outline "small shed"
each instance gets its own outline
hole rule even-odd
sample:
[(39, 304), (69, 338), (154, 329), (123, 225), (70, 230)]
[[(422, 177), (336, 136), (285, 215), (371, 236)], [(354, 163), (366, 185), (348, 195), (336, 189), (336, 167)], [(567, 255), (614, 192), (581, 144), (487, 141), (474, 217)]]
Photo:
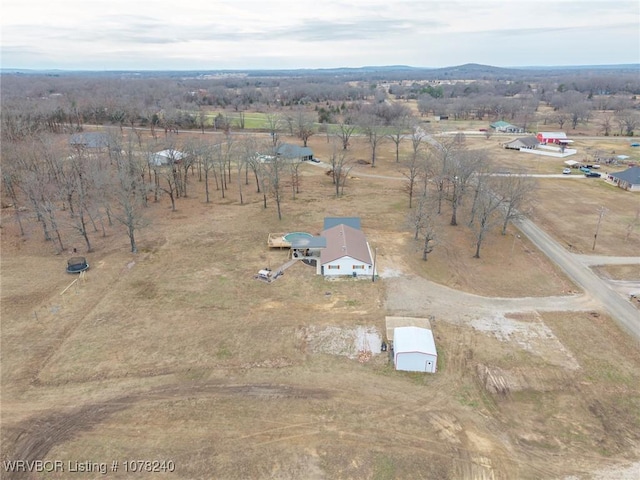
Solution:
[(435, 373), (437, 369), (437, 352), (432, 331), (429, 329), (411, 326), (405, 327), (398, 327), (394, 329), (393, 347), (394, 349), (394, 362), (396, 370)]

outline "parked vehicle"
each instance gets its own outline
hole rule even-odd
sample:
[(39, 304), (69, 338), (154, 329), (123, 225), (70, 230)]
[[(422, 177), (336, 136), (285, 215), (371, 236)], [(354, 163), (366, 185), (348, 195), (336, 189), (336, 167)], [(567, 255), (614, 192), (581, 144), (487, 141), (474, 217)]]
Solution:
[(589, 173), (585, 173), (586, 178), (587, 177), (600, 178), (601, 176), (601, 174), (596, 172), (587, 172)]
[(580, 166), (580, 171), (584, 172), (586, 175), (586, 173), (590, 173), (590, 169), (587, 167), (582, 166), (581, 168)]
[(571, 174), (571, 169), (569, 168), (564, 168), (562, 172), (564, 174)]

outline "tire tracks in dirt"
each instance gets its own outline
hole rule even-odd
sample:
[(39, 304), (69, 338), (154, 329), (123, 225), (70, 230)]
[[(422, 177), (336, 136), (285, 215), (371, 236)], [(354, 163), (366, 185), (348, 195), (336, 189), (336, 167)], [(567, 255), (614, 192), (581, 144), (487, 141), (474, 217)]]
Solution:
[[(45, 414), (24, 421), (6, 428), (3, 434), (3, 460), (22, 460), (30, 462), (37, 460), (44, 460), (49, 451), (58, 445), (69, 441), (84, 432), (92, 430), (115, 414), (128, 408), (137, 403), (197, 396), (228, 396), (257, 397), (267, 399), (328, 399), (331, 395), (327, 390), (276, 384), (241, 384), (229, 385), (212, 382), (206, 383), (170, 385), (155, 388), (151, 390), (117, 397), (103, 402), (98, 402), (71, 409), (49, 411)], [(7, 473), (7, 478), (30, 478), (26, 473)]]

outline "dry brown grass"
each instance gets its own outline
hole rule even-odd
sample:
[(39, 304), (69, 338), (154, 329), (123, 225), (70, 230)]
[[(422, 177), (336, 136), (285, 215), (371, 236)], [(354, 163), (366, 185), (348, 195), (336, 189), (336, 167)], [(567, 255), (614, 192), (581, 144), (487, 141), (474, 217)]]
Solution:
[[(341, 199), (333, 198), (330, 180), (317, 166), (304, 165), (302, 191), (297, 200), (285, 196), (281, 223), (272, 204), (265, 210), (249, 185), (246, 205), (239, 205), (232, 189), (227, 199), (204, 204), (201, 186), (192, 185), (193, 197), (179, 200), (177, 213), (169, 211), (167, 198), (150, 209), (152, 224), (139, 235), (140, 255), (128, 254), (125, 234), (114, 230), (107, 239), (97, 239), (86, 283), (59, 295), (72, 279), (64, 273), (64, 257), (52, 255), (33, 228), (30, 240), (19, 241), (8, 213), (3, 212), (2, 253), (2, 421), (3, 459), (16, 459), (28, 444), (47, 459), (81, 460), (172, 459), (178, 469), (166, 478), (491, 478), (549, 478), (586, 472), (609, 461), (632, 457), (640, 444), (638, 411), (640, 358), (633, 344), (605, 317), (582, 314), (544, 314), (542, 319), (583, 367), (577, 374), (549, 364), (519, 347), (468, 327), (440, 322), (433, 326), (440, 353), (439, 374), (431, 376), (394, 372), (382, 356), (364, 364), (341, 357), (311, 353), (300, 333), (306, 326), (372, 326), (384, 331), (385, 281), (327, 282), (315, 276), (311, 268), (298, 263), (271, 285), (252, 280), (253, 273), (267, 265), (274, 267), (286, 261), (286, 252), (266, 251), (268, 232), (301, 230), (319, 233), (324, 216), (361, 216), (364, 231), (378, 252), (381, 268), (400, 268), (473, 293), (508, 296), (556, 294), (572, 287), (524, 238), (492, 234), (479, 261), (472, 258), (471, 237), (465, 226), (442, 228), (441, 240), (427, 263), (423, 263), (405, 227), (406, 199), (400, 180), (374, 179), (364, 175), (399, 176), (388, 144), (380, 154), (378, 168), (356, 167)], [(580, 212), (567, 208), (567, 182), (543, 181), (535, 219), (562, 241), (571, 238), (576, 248), (586, 252), (589, 238), (579, 239), (586, 218), (596, 218), (591, 208), (604, 203), (611, 211), (601, 231), (598, 253), (637, 254), (637, 234), (627, 244), (615, 238), (635, 197), (594, 183), (570, 182), (571, 196), (579, 194), (586, 205)], [(531, 387), (502, 398), (488, 393), (477, 378), (477, 364), (501, 368), (530, 381)], [(322, 159), (330, 152), (324, 137), (316, 136), (310, 144)], [(367, 150), (356, 140), (353, 157), (368, 158)]]

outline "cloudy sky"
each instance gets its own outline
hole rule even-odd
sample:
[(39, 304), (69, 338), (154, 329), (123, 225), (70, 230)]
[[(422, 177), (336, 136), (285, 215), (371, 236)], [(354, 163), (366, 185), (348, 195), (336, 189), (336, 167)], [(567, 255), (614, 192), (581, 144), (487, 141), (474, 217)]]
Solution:
[(407, 65), (423, 67), (438, 67), (477, 63), (499, 66), (584, 65), (630, 63), (640, 63), (640, 2), (636, 0), (385, 0), (189, 0), (0, 0), (1, 55), (0, 63), (3, 68), (112, 70), (314, 68), (378, 65)]

